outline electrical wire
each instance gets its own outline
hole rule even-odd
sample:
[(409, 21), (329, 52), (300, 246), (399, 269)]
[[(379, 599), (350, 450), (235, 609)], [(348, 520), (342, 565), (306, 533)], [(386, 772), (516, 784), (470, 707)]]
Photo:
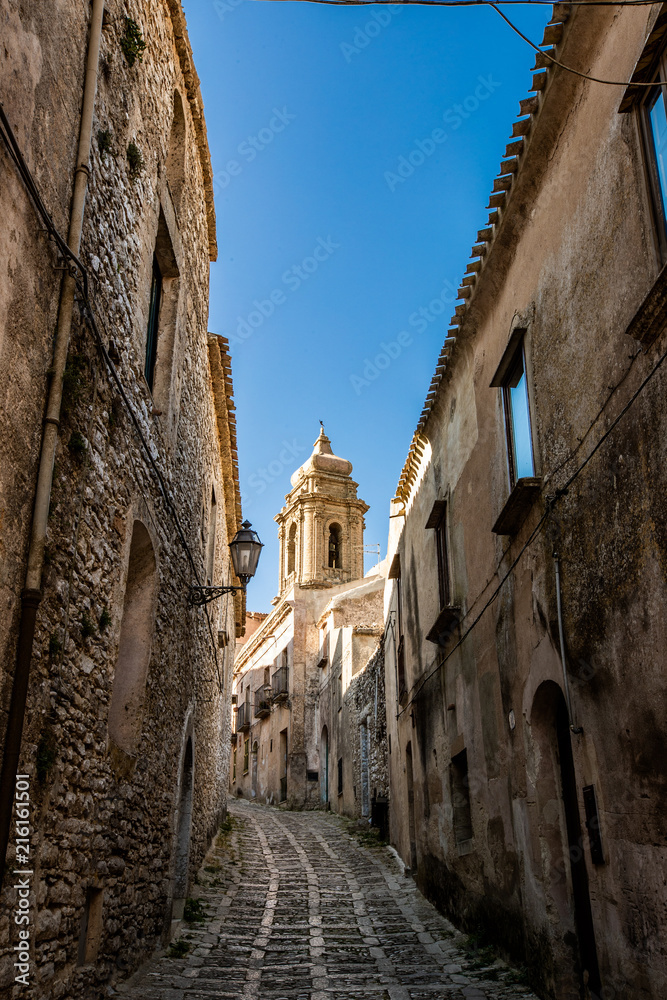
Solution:
[(624, 81), (612, 81), (599, 78), (580, 72), (560, 61), (530, 40), (499, 8), (497, 2), (491, 2), (487, 4), (507, 23), (510, 28), (532, 48), (546, 58), (553, 64), (572, 74), (588, 81), (615, 86), (653, 88), (666, 85), (658, 81), (647, 82)]
[[(667, 351), (665, 351), (619, 413), (582, 463), (553, 495), (546, 497), (547, 503), (545, 511), (498, 585), (479, 613), (453, 647), (436, 665), (430, 672), (418, 680), (409, 693), (410, 697), (407, 703), (396, 715), (397, 720), (413, 704), (416, 697), (425, 685), (444, 665), (467, 638), (480, 621), (499, 593), (525, 552), (534, 540), (559, 500), (567, 494), (570, 488), (611, 434), (615, 428), (660, 369), (667, 359)], [(473, 605), (479, 600), (477, 596)]]
[[(408, 5), (459, 7), (475, 7), (490, 6), (495, 3), (505, 6), (556, 6), (559, 0), (548, 0), (303, 0), (309, 2), (343, 6)], [(562, 5), (570, 7), (632, 7), (653, 6), (662, 0), (563, 0)]]
[[(157, 481), (166, 506), (170, 514), (197, 585), (201, 585), (195, 562), (181, 526), (177, 511), (168, 491), (166, 482), (143, 432), (137, 416), (131, 404), (102, 338), (88, 295), (89, 281), (86, 269), (81, 261), (71, 250), (60, 234), (44, 204), (36, 184), (19, 146), (4, 109), (4, 105), (0, 101), (0, 134), (9, 153), (47, 230), (63, 257), (71, 263), (73, 275), (83, 308), (83, 313), (87, 318), (97, 346), (107, 369), (121, 397), (139, 438), (143, 450)], [(219, 689), (222, 693), (224, 685), (222, 680), (212, 625), (207, 606), (204, 607), (214, 657)]]

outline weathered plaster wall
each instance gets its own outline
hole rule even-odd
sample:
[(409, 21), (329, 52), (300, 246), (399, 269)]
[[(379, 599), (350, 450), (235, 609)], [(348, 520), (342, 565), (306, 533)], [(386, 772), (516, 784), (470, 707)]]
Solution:
[[(562, 685), (552, 551), (560, 553), (564, 621), (575, 721), (584, 731), (571, 736), (578, 822), (584, 830), (582, 788), (596, 787), (606, 863), (594, 865), (584, 838), (585, 869), (602, 984), (609, 994), (655, 999), (666, 993), (667, 959), (658, 931), (665, 918), (664, 856), (660, 847), (666, 778), (658, 733), (664, 728), (665, 567), (664, 384), (658, 374), (551, 513), (473, 633), (454, 651), (458, 631), (443, 649), (425, 640), (438, 612), (435, 534), (424, 527), (436, 500), (448, 499), (451, 596), (469, 626), (538, 524), (546, 501), (585, 458), (664, 351), (663, 336), (643, 354), (624, 331), (658, 274), (636, 120), (618, 113), (619, 90), (553, 74), (530, 133), (530, 142), (426, 425), (423, 457), (405, 506), (393, 504), (389, 556), (400, 555), (408, 699), (398, 702), (396, 648), (389, 635), (386, 647), (392, 839), (428, 894), (460, 925), (487, 935), (529, 963), (542, 996), (578, 997), (578, 950), (555, 718)], [(544, 490), (514, 539), (490, 531), (509, 493), (501, 392), (489, 387), (516, 321), (524, 327), (537, 473)], [(629, 79), (645, 42), (651, 16), (646, 11), (574, 12), (558, 57), (604, 79)], [(472, 837), (456, 840), (452, 757), (467, 751)], [(397, 584), (390, 579), (384, 605), (395, 625)], [(410, 766), (414, 777), (414, 805), (408, 793)]]

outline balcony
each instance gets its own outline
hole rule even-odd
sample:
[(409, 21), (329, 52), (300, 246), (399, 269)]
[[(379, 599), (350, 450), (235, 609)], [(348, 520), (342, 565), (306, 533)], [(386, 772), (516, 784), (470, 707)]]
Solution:
[(251, 723), (250, 721), (249, 702), (245, 702), (237, 707), (237, 721), (236, 726), (237, 732), (247, 732), (250, 728)]
[(287, 666), (282, 666), (272, 674), (272, 699), (276, 702), (283, 701), (288, 697), (289, 691), (288, 683), (289, 681), (289, 670)]
[(231, 735), (231, 743), (232, 747), (237, 745), (238, 737), (238, 733), (236, 732), (232, 732)]
[(255, 690), (254, 701), (254, 714), (256, 718), (264, 718), (270, 715), (270, 702), (267, 689), (263, 686)]

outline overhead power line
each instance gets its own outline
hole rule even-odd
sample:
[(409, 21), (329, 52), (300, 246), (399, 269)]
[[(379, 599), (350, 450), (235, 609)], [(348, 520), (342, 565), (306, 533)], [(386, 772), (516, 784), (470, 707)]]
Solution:
[[(553, 0), (300, 0), (304, 2), (341, 6), (364, 6), (382, 4), (395, 6), (400, 5), (408, 5), (454, 7), (491, 7), (508, 25), (525, 42), (553, 64), (568, 72), (588, 81), (613, 86), (648, 88), (667, 85), (661, 81), (646, 82), (624, 81), (615, 81), (598, 78), (575, 69), (560, 61), (532, 41), (499, 9), (499, 5), (554, 6)], [(631, 7), (654, 6), (657, 0), (573, 0), (567, 6), (586, 7)]]

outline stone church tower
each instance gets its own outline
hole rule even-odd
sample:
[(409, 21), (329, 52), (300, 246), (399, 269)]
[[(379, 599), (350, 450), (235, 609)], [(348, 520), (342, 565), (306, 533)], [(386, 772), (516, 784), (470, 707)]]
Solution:
[(291, 477), (292, 489), (281, 512), (275, 518), (279, 526), (280, 554), (280, 596), (294, 583), (302, 588), (323, 589), (362, 578), (364, 574), (363, 544), (364, 514), (369, 508), (357, 495), (358, 484), (351, 479), (352, 463), (333, 454), (330, 441), (322, 427), (311, 456)]

